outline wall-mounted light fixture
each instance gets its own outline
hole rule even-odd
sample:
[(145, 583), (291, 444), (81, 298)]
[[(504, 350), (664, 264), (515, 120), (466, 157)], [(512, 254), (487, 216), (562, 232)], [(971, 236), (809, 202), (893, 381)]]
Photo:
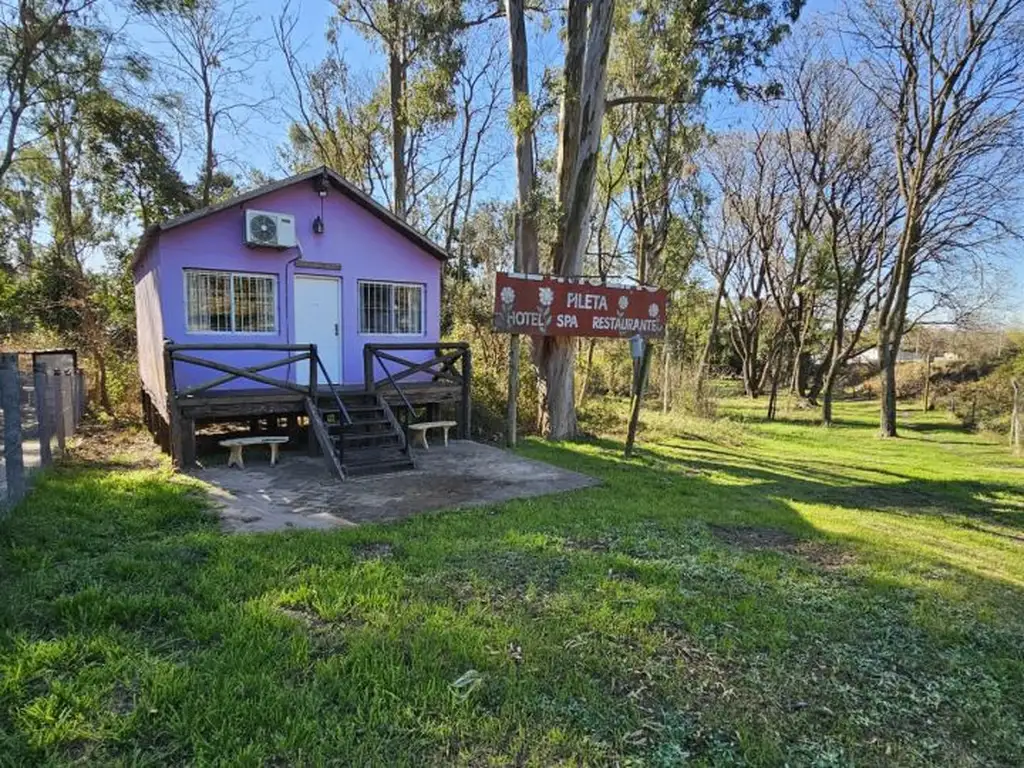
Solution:
[(325, 170), (314, 178), (314, 187), (320, 199), (321, 210), (320, 215), (315, 218), (313, 222), (313, 232), (316, 234), (323, 234), (325, 228), (323, 216), (324, 212), (324, 199), (328, 196), (329, 188), (329, 179)]

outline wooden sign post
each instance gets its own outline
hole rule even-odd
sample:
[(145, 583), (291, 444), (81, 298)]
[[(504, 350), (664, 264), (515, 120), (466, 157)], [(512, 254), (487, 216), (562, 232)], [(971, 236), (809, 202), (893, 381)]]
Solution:
[[(572, 278), (512, 273), (497, 273), (495, 286), (494, 331), (512, 334), (515, 341), (520, 333), (535, 336), (563, 336), (631, 339), (638, 354), (634, 355), (634, 379), (629, 432), (626, 447), (626, 456), (631, 452), (638, 419), (639, 407), (651, 354), (651, 340), (665, 334), (668, 298), (667, 291), (651, 286), (614, 285), (595, 278)], [(510, 386), (509, 397), (514, 398), (514, 387)], [(509, 412), (514, 413), (514, 405), (510, 401)], [(510, 370), (510, 376), (516, 376), (517, 371)]]

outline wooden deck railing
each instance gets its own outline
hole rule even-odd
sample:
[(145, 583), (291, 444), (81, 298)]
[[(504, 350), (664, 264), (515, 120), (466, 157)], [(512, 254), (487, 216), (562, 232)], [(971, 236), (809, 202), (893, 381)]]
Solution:
[[(365, 344), (364, 349), (364, 385), (369, 393), (391, 388), (395, 390), (410, 414), (413, 408), (402, 389), (402, 382), (410, 384), (417, 380), (456, 387), (460, 390), (459, 423), (459, 435), (464, 439), (469, 439), (471, 423), (471, 401), (472, 357), (469, 344), (465, 342), (446, 343), (411, 343)], [(412, 353), (432, 352), (428, 359)], [(383, 376), (377, 377), (377, 368), (383, 372)]]
[[(266, 388), (258, 391), (279, 395), (293, 395), (318, 405), (323, 394), (317, 387), (322, 383), (335, 401), (343, 428), (353, 423), (338, 391), (344, 389), (331, 381), (317, 353), (316, 345), (306, 344), (211, 343), (205, 344), (178, 344), (167, 340), (164, 349), (164, 369), (166, 392), (169, 402), (169, 442), (172, 455), (186, 465), (194, 459), (194, 435), (195, 419), (223, 413), (223, 403), (233, 400), (233, 388), (224, 386), (238, 382), (252, 382)], [(367, 344), (364, 348), (364, 390), (372, 393), (394, 391), (404, 409), (405, 425), (415, 410), (404, 388), (417, 383), (454, 390), (459, 393), (459, 437), (470, 437), (472, 360), (468, 343)], [(212, 378), (178, 387), (175, 365), (186, 365), (210, 371)], [(281, 353), (272, 359), (253, 364), (225, 362), (224, 353)], [(271, 371), (308, 361), (308, 380), (290, 381), (288, 373), (272, 375)], [(273, 403), (265, 403), (263, 411), (271, 414)], [(250, 399), (257, 397), (249, 390)]]
[[(225, 384), (238, 380), (247, 380), (277, 389), (315, 397), (317, 389), (318, 360), (316, 346), (311, 344), (176, 344), (169, 341), (165, 346), (165, 372), (168, 394), (178, 398), (190, 398), (209, 393)], [(211, 352), (232, 352), (279, 352), (287, 354), (283, 357), (249, 366), (232, 365), (223, 361), (199, 356), (192, 353)], [(175, 363), (184, 363), (223, 374), (201, 383), (178, 389), (175, 380)], [(264, 374), (264, 372), (304, 361), (309, 361), (309, 381), (301, 383)]]

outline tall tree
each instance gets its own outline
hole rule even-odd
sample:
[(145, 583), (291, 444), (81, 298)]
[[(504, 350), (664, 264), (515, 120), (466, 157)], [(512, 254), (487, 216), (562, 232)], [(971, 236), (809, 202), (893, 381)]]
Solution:
[[(517, 188), (517, 203), (513, 266), (516, 272), (539, 271), (538, 217), (537, 182), (534, 155), (534, 131), (536, 115), (530, 95), (528, 41), (526, 33), (525, 7), (523, 0), (506, 0), (508, 22), (513, 104), (510, 114), (512, 131), (515, 137), (515, 149)], [(506, 426), (507, 439), (510, 445), (515, 446), (518, 417), (517, 412), (520, 360), (520, 337), (516, 334), (510, 339), (509, 362), (509, 383), (507, 403)]]
[(98, 90), (90, 95), (84, 105), (83, 119), (87, 154), (85, 172), (104, 214), (138, 220), (144, 230), (158, 221), (179, 215), (193, 207), (195, 202), (188, 186), (173, 164), (174, 145), (167, 129), (157, 117), (140, 108), (126, 103), (108, 91)]
[(876, 320), (882, 387), (880, 431), (885, 438), (897, 435), (896, 392), (896, 362), (907, 323), (913, 288), (926, 280), (930, 271), (957, 257), (972, 253), (1007, 234), (1019, 196), (1024, 144), (1024, 79), (1019, 75), (1024, 67), (1024, 0), (901, 0), (891, 3), (861, 3), (851, 12), (852, 39), (860, 43), (853, 73), (887, 118), (897, 189), (903, 207), (893, 268), (876, 286), (879, 296)]
[(37, 316), (68, 337), (85, 352), (95, 366), (100, 404), (108, 412), (113, 411), (107, 383), (108, 352), (101, 314), (92, 296), (92, 282), (86, 267), (87, 258), (110, 236), (99, 216), (95, 197), (87, 191), (84, 181), (87, 158), (88, 112), (95, 94), (103, 90), (102, 79), (109, 39), (107, 34), (91, 28), (80, 28), (73, 31), (78, 58), (83, 64), (73, 82), (53, 82), (43, 87), (48, 96), (35, 119), (35, 129), (43, 138), (39, 145), (45, 148), (45, 161), (39, 162), (40, 179), (45, 185), (45, 208), (52, 237), (34, 270), (38, 296)]
[[(592, 202), (606, 108), (640, 104), (697, 104), (706, 90), (725, 86), (745, 91), (744, 76), (750, 65), (758, 65), (789, 29), (781, 17), (794, 18), (802, 6), (801, 0), (785, 0), (779, 3), (746, 2), (715, 4), (679, 2), (661, 3), (650, 0), (624, 1), (620, 8), (624, 18), (645, 20), (649, 49), (659, 52), (641, 91), (617, 90), (606, 101), (605, 94), (616, 10), (614, 0), (569, 0), (565, 13), (565, 55), (560, 81), (562, 91), (555, 190), (558, 221), (552, 251), (551, 272), (564, 276), (579, 275), (589, 234)], [(555, 439), (570, 437), (577, 431), (573, 393), (575, 345), (568, 339), (545, 337), (535, 343), (534, 358), (540, 373), (547, 435)]]
[(208, 206), (219, 192), (231, 187), (231, 179), (224, 171), (219, 142), (221, 131), (229, 130), (239, 135), (249, 119), (271, 101), (271, 94), (255, 95), (249, 92), (254, 66), (267, 57), (267, 41), (256, 35), (257, 18), (248, 12), (248, 4), (242, 0), (171, 0), (155, 3), (148, 0), (137, 0), (150, 24), (162, 39), (164, 50), (142, 52), (153, 56), (179, 97), (178, 101), (200, 127), (202, 150), (200, 176), (195, 194), (201, 206)]
[(376, 85), (354, 77), (345, 58), (340, 39), (333, 29), (328, 36), (328, 49), (324, 59), (312, 66), (305, 63), (301, 55), (301, 43), (294, 40), (300, 16), (287, 2), (274, 22), (275, 37), (283, 58), (291, 86), (291, 108), (287, 110), (290, 123), (286, 162), (290, 166), (302, 170), (318, 165), (328, 165), (368, 194), (392, 205), (388, 166), (389, 148), (387, 103), (375, 94)]
[(82, 57), (79, 35), (81, 30), (95, 23), (90, 14), (98, 0), (13, 0), (0, 3), (0, 185), (13, 162), (17, 151), (39, 136), (26, 134), (27, 123), (36, 111), (55, 99), (63, 98), (66, 88), (74, 83), (89, 65)]
[(404, 220), (409, 214), (416, 183), (416, 137), (435, 122), (448, 122), (455, 115), (450, 86), (465, 57), (463, 32), (500, 15), (484, 2), (479, 14), (467, 16), (466, 11), (475, 12), (477, 4), (451, 0), (334, 0), (338, 23), (350, 26), (382, 51), (387, 61), (386, 93), (389, 107), (391, 150), (392, 211)]
[[(859, 95), (855, 83), (841, 65), (818, 47), (800, 50), (785, 66), (785, 87), (788, 104), (782, 130), (795, 208), (802, 212), (815, 208), (819, 212), (814, 228), (799, 228), (794, 234), (802, 239), (814, 263), (821, 318), (809, 317), (805, 328), (817, 323), (822, 346), (810, 367), (794, 359), (794, 368), (814, 367), (806, 394), (813, 404), (821, 396), (822, 421), (828, 426), (832, 421), (833, 391), (841, 368), (860, 350), (861, 339), (877, 303), (876, 284), (890, 268), (890, 229), (900, 215), (899, 197), (890, 178), (891, 159), (880, 136), (876, 110)], [(803, 336), (800, 349), (811, 358)]]
[[(563, 276), (575, 276), (581, 273), (589, 232), (591, 206), (597, 172), (605, 107), (605, 89), (615, 0), (570, 0), (567, 13), (566, 39), (558, 150), (557, 190), (558, 228), (552, 255), (552, 273)], [(536, 342), (534, 358), (541, 372), (542, 405), (545, 418), (544, 431), (551, 439), (573, 438), (577, 432), (574, 387), (576, 345), (572, 339), (563, 337), (543, 337)], [(528, 271), (539, 271), (537, 265), (523, 264)]]

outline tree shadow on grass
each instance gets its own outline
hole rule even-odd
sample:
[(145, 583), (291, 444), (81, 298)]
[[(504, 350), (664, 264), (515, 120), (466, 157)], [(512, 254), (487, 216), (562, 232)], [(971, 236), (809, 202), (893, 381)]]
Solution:
[[(530, 445), (528, 454), (603, 478), (602, 487), (344, 531), (225, 537), (185, 483), (81, 466), (56, 472), (0, 528), (0, 560), (7, 564), (0, 615), (0, 654), (17, 654), (19, 674), (0, 695), (0, 732), (14, 734), (4, 743), (15, 762), (59, 761), (73, 755), (92, 761), (323, 763), (342, 753), (354, 763), (393, 762), (575, 762), (652, 761), (662, 747), (712, 758), (761, 743), (767, 763), (810, 761), (793, 745), (843, 746), (857, 761), (883, 764), (927, 742), (943, 745), (952, 733), (992, 762), (1015, 763), (1001, 729), (985, 738), (977, 730), (1012, 720), (1001, 688), (1020, 688), (1006, 671), (978, 697), (963, 694), (1001, 663), (1004, 635), (986, 626), (979, 646), (957, 604), (920, 619), (927, 592), (890, 577), (827, 569), (789, 548), (750, 548), (716, 533), (711, 525), (784, 528), (797, 541), (821, 539), (823, 534), (794, 508), (794, 500), (873, 508), (951, 513), (957, 504), (941, 496), (973, 497), (982, 517), (1004, 486), (918, 481), (838, 486), (840, 473), (800, 472), (789, 462), (741, 464), (742, 453), (707, 450), (693, 461), (641, 451), (635, 461), (622, 460), (618, 443), (594, 440), (587, 447)], [(58, 704), (79, 730), (54, 732), (45, 712)], [(969, 592), (983, 595), (990, 580), (964, 569)], [(478, 674), (464, 688), (451, 686), (471, 670)]]
[[(652, 474), (645, 476), (657, 486), (666, 474), (685, 477), (691, 484), (704, 477), (720, 477), (726, 482), (712, 484), (715, 507), (728, 506), (729, 501), (746, 505), (772, 499), (790, 502), (819, 504), (849, 509), (942, 519), (956, 526), (990, 532), (1004, 538), (1024, 540), (1024, 488), (1017, 484), (965, 479), (952, 480), (926, 479), (877, 467), (845, 467), (833, 462), (800, 462), (744, 456), (741, 449), (729, 450), (706, 446), (661, 444), (675, 456), (641, 449), (632, 465), (620, 458), (621, 444), (611, 440), (601, 439), (588, 442), (603, 451), (604, 457), (586, 457), (593, 465), (582, 464), (575, 467), (580, 471), (599, 475), (607, 472), (607, 461), (620, 466), (630, 485), (637, 488), (645, 481), (637, 462)], [(879, 482), (866, 481), (857, 475), (880, 476)]]

